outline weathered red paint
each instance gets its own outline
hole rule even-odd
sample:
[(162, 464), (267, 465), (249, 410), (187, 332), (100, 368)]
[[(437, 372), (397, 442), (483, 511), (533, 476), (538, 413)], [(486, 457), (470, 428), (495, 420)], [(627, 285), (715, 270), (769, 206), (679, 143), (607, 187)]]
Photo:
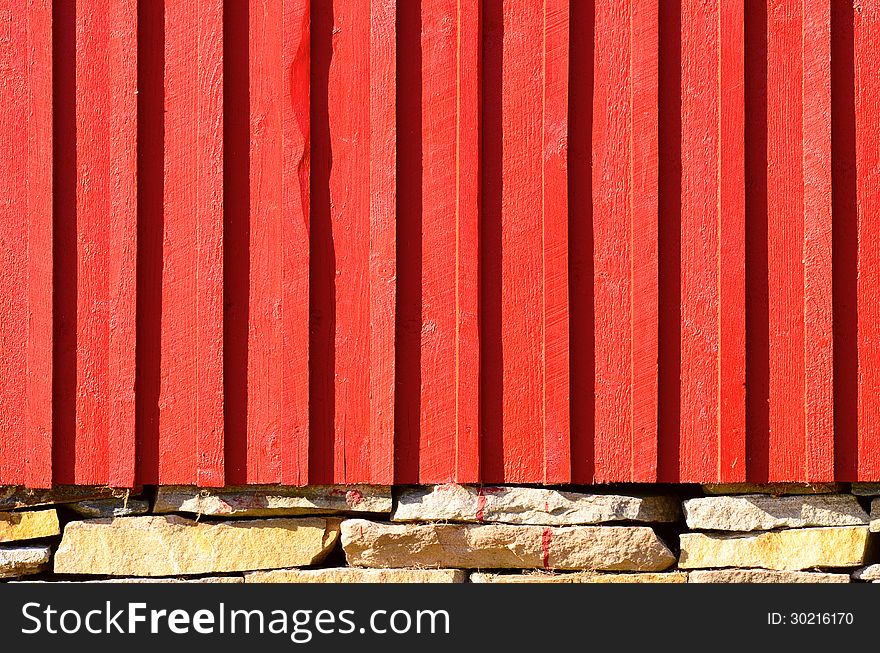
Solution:
[(875, 2), (863, 2), (853, 14), (853, 29), (856, 149), (855, 155), (856, 203), (858, 231), (858, 268), (857, 285), (858, 319), (857, 333), (858, 353), (857, 476), (861, 478), (880, 478), (880, 294), (877, 290), (880, 285), (880, 193), (880, 136), (877, 129), (880, 124), (880, 80), (876, 73), (876, 53), (880, 45), (880, 5)]
[(5, 483), (20, 483), (39, 487), (52, 483), (52, 435), (53, 314), (52, 215), (53, 208), (52, 49), (53, 21), (50, 1), (24, 3), (8, 0), (0, 3), (0, 86), (3, 98), (0, 113), (0, 229), (0, 414), (0, 478)]
[(718, 193), (719, 245), (718, 255), (720, 311), (718, 328), (721, 350), (719, 354), (718, 477), (722, 482), (743, 482), (746, 478), (747, 456), (746, 427), (746, 292), (745, 191), (744, 141), (745, 131), (744, 67), (744, 6), (742, 2), (722, 1), (719, 5), (719, 57), (720, 115), (719, 135), (720, 139)]
[(658, 219), (657, 101), (658, 85), (658, 13), (656, 3), (629, 2), (597, 5), (595, 53), (593, 203), (595, 334), (595, 459), (597, 480), (613, 482), (625, 480), (654, 481), (657, 475)]
[(833, 316), (832, 235), (831, 118), (831, 22), (830, 3), (819, 0), (806, 0), (803, 4), (803, 87), (802, 147), (803, 151), (803, 204), (804, 238), (803, 242), (804, 296), (803, 318), (804, 322), (805, 442), (806, 455), (804, 476), (809, 480), (823, 481), (834, 479), (835, 449), (834, 445), (833, 348)]
[(0, 225), (0, 484), (235, 483), (652, 482), (880, 480), (878, 286), (880, 279), (878, 92), (873, 55), (880, 39), (880, 2), (863, 0), (856, 8), (820, 0), (617, 2), (462, 0), (250, 0), (246, 2), (167, 0), (155, 7), (133, 1), (0, 2), (2, 210)]
[(302, 484), (308, 480), (308, 367), (299, 363), (308, 359), (308, 283), (309, 260), (308, 239), (309, 193), (309, 1), (275, 0), (271, 2), (249, 2), (248, 21), (249, 140), (250, 148), (249, 211), (250, 221), (247, 276), (249, 283), (247, 382), (247, 434), (246, 473), (240, 482)]
[(164, 228), (162, 285), (161, 368), (159, 403), (159, 482), (165, 484), (192, 482), (207, 486), (224, 485), (223, 338), (223, 1), (165, 0)]
[(135, 414), (136, 226), (136, 137), (137, 61), (129, 54), (136, 49), (137, 20), (135, 0), (94, 0), (76, 3), (76, 166), (77, 301), (76, 318), (76, 407), (75, 464), (58, 469), (60, 482), (132, 486), (135, 478)]

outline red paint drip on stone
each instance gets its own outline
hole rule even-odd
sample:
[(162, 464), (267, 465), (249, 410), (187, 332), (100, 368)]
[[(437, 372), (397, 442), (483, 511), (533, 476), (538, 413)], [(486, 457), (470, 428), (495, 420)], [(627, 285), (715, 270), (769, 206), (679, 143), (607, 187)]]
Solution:
[(357, 506), (363, 500), (363, 496), (361, 492), (355, 489), (349, 490), (346, 494), (346, 501), (347, 505), (352, 506)]
[(545, 570), (550, 569), (550, 545), (552, 538), (552, 530), (549, 528), (545, 528), (542, 535), (543, 566)]
[(483, 492), (483, 488), (478, 488), (478, 497), (477, 508), (475, 517), (478, 522), (484, 522), (484, 512), (487, 504), (487, 500)]

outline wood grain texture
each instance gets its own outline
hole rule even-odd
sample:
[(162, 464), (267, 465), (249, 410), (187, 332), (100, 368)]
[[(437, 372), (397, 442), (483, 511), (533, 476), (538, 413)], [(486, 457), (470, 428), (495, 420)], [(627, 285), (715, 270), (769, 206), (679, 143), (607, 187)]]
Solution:
[(135, 331), (137, 226), (136, 221), (136, 102), (137, 80), (136, 58), (130, 56), (137, 43), (137, 17), (135, 1), (93, 0), (76, 4), (76, 128), (77, 132), (76, 203), (77, 229), (77, 356), (75, 465), (71, 482), (82, 484), (132, 486), (135, 473)]
[(719, 361), (718, 464), (717, 477), (720, 482), (742, 482), (746, 480), (747, 445), (746, 440), (746, 310), (745, 173), (745, 145), (744, 50), (744, 3), (729, 0), (719, 2), (719, 81), (720, 95), (718, 204), (719, 238), (717, 258), (719, 279)]
[(224, 482), (223, 359), (223, 173), (223, 30), (223, 3), (219, 0), (206, 3), (189, 0), (165, 0), (165, 156), (161, 384), (159, 403), (159, 480), (161, 484), (194, 483), (204, 486), (222, 486)]
[(421, 131), (423, 164), (421, 173), (422, 229), (421, 268), (421, 366), (418, 482), (428, 483), (462, 480), (478, 481), (479, 460), (477, 387), (479, 341), (477, 284), (479, 136), (477, 120), (479, 92), (479, 4), (460, 0), (426, 0), (421, 7)]
[(773, 1), (768, 6), (768, 233), (769, 345), (770, 367), (769, 403), (769, 480), (778, 481), (802, 477), (806, 468), (806, 395), (805, 363), (806, 347), (804, 314), (806, 279), (804, 263), (805, 250), (803, 121), (804, 115), (803, 21), (800, 7), (789, 3)]
[(595, 339), (595, 480), (602, 481), (624, 478), (630, 473), (632, 457), (632, 403), (631, 298), (632, 238), (630, 178), (631, 127), (630, 2), (618, 3), (597, 3), (595, 18), (595, 82), (593, 102), (593, 204)]
[(827, 481), (880, 480), (880, 227), (878, 223), (880, 2), (706, 0), (589, 2), (566, 0), (364, 0), (0, 1), (0, 261), (0, 484), (148, 484), (485, 483)]
[(369, 83), (370, 6), (368, 0), (353, 2), (333, 1), (333, 55), (329, 64), (328, 109), (332, 166), (329, 177), (330, 226), (335, 257), (335, 325), (333, 345), (335, 352), (333, 422), (327, 426), (333, 435), (333, 482), (343, 482), (363, 472), (371, 454), (368, 448), (370, 425), (369, 375), (365, 374), (364, 363), (370, 359), (369, 334), (369, 225), (370, 215), (369, 174), (370, 120)]
[(658, 262), (658, 191), (658, 187), (659, 5), (656, 0), (633, 2), (630, 8), (630, 104), (631, 118), (629, 175), (631, 186), (630, 220), (631, 224), (631, 334), (631, 436), (632, 444), (629, 477), (636, 482), (652, 482), (657, 480), (658, 462)]
[[(567, 49), (560, 45), (567, 41), (567, 7), (535, 1), (503, 5), (503, 65), (501, 129), (503, 134), (501, 208), (501, 346), (503, 365), (502, 435), (504, 450), (503, 470), (504, 482), (517, 482), (529, 478), (544, 478), (546, 474), (570, 476), (568, 415), (552, 412), (549, 425), (544, 394), (550, 370), (553, 391), (568, 396), (568, 367), (553, 349), (567, 340), (567, 313), (560, 319), (559, 293), (567, 293), (567, 265), (565, 248), (561, 247), (559, 213), (567, 204), (563, 195), (545, 204), (544, 181), (548, 172), (554, 188), (560, 189), (554, 178), (567, 158), (567, 120), (555, 113), (545, 114), (547, 93), (561, 103), (568, 99), (564, 88), (559, 85), (555, 66), (566, 66)], [(553, 459), (548, 461), (548, 444), (553, 452)], [(559, 262), (566, 261), (560, 273)]]
[(810, 481), (829, 481), (834, 479), (833, 311), (832, 294), (832, 188), (831, 165), (831, 22), (830, 3), (822, 0), (804, 0), (802, 12), (803, 101), (802, 134), (803, 166), (803, 226), (804, 305), (805, 463), (804, 477)]
[(458, 320), (458, 265), (457, 252), (459, 225), (457, 209), (459, 171), (457, 146), (459, 127), (458, 105), (459, 53), (459, 9), (457, 0), (425, 0), (421, 5), (421, 133), (417, 136), (422, 142), (421, 194), (422, 212), (421, 280), (420, 373), (418, 481), (427, 483), (453, 481), (454, 468), (448, 463), (456, 458), (459, 422), (456, 359)]
[(4, 104), (0, 116), (0, 154), (5, 162), (0, 173), (0, 299), (0, 418), (0, 482), (48, 488), (52, 483), (52, 380), (53, 280), (52, 253), (53, 234), (52, 161), (52, 14), (50, 1), (19, 2), (0, 2), (0, 85)]
[(335, 303), (333, 425), (314, 425), (318, 428), (333, 428), (333, 482), (363, 482), (374, 477), (392, 480), (394, 333), (394, 282), (395, 278), (393, 224), (395, 212), (393, 175), (394, 145), (394, 95), (388, 92), (394, 75), (394, 2), (333, 2), (333, 54), (329, 64), (327, 100), (332, 164), (329, 176), (330, 227), (335, 254), (334, 299)]
[(568, 235), (568, 147), (569, 131), (568, 108), (569, 84), (569, 3), (565, 0), (544, 0), (543, 28), (542, 163), (542, 281), (543, 285), (542, 330), (543, 387), (542, 392), (542, 427), (544, 443), (544, 468), (542, 477), (544, 483), (566, 483), (572, 481), (571, 462), (569, 324)]
[(593, 151), (593, 203), (595, 335), (595, 478), (599, 481), (637, 480), (652, 481), (657, 479), (658, 305), (658, 10), (656, 3), (630, 3), (605, 4), (596, 6), (595, 73)]
[(858, 220), (858, 277), (857, 281), (858, 323), (858, 479), (880, 479), (880, 293), (876, 292), (880, 284), (880, 195), (877, 190), (880, 186), (880, 141), (877, 136), (880, 123), (880, 84), (876, 72), (876, 54), (880, 48), (880, 5), (875, 2), (862, 2), (853, 19), (856, 149), (856, 201)]
[(247, 483), (306, 484), (308, 470), (308, 303), (309, 250), (308, 245), (309, 191), (309, 0), (251, 0), (249, 9), (250, 191), (249, 294), (247, 438)]
[(721, 139), (719, 130), (721, 106), (719, 78), (720, 59), (719, 4), (686, 0), (682, 3), (681, 26), (681, 302), (680, 480), (686, 482), (699, 478), (715, 478), (719, 469), (719, 427), (720, 387), (719, 353), (725, 348), (720, 341), (719, 317), (721, 307), (719, 253), (719, 170)]
[(396, 237), (397, 193), (395, 169), (396, 157), (396, 22), (397, 0), (371, 0), (369, 60), (369, 123), (370, 137), (369, 188), (370, 194), (369, 217), (369, 282), (370, 414), (367, 448), (368, 456), (347, 478), (349, 482), (392, 483), (394, 478), (394, 428), (396, 281)]
[(459, 482), (475, 482), (479, 480), (480, 459), (479, 424), (479, 224), (481, 131), (480, 126), (480, 93), (482, 76), (481, 37), (482, 29), (481, 2), (477, 0), (457, 0), (456, 108), (457, 112), (456, 131), (456, 310), (455, 363), (456, 424), (455, 479)]

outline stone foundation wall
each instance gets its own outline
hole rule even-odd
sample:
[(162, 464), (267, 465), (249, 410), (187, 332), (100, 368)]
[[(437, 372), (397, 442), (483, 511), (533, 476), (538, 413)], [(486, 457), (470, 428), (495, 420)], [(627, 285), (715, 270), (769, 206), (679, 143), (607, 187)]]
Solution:
[(45, 491), (0, 486), (0, 578), (7, 582), (371, 582), (735, 583), (880, 582), (880, 547), (875, 546), (880, 528), (880, 484), (827, 485), (605, 486), (559, 488), (445, 485), (395, 488), (368, 486), (258, 487), (203, 490), (186, 487), (158, 487), (130, 493), (106, 488), (63, 487)]

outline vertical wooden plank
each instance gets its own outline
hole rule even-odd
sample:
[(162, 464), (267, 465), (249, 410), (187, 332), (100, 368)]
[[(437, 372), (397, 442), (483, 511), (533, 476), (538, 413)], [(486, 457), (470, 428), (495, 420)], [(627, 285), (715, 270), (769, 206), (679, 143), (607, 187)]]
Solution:
[(422, 289), (419, 481), (427, 484), (448, 481), (475, 482), (479, 479), (479, 378), (478, 267), (480, 3), (475, 0), (426, 0), (421, 6), (422, 150)]
[(805, 358), (804, 307), (804, 201), (802, 131), (803, 107), (803, 59), (801, 7), (796, 3), (771, 0), (768, 9), (768, 226), (770, 390), (769, 394), (770, 450), (769, 481), (783, 481), (802, 477), (805, 469), (805, 397), (804, 368)]
[(25, 484), (32, 487), (49, 487), (52, 483), (52, 238), (52, 4), (45, 0), (24, 3), (4, 0), (0, 5), (0, 87), (3, 93), (3, 109), (0, 113), (0, 154), (4, 163), (0, 172), (0, 276), (0, 379), (0, 484)]
[(459, 226), (457, 211), (457, 197), (459, 170), (457, 164), (459, 51), (459, 9), (457, 0), (424, 0), (421, 4), (421, 111), (422, 169), (421, 173), (422, 237), (421, 265), (422, 311), (420, 328), (421, 350), (419, 481), (425, 483), (447, 482), (454, 479), (459, 416), (457, 409), (457, 338), (458, 276), (457, 241)]
[(128, 487), (134, 484), (135, 448), (134, 393), (135, 378), (136, 216), (136, 164), (137, 18), (135, 1), (92, 0), (76, 3), (76, 105), (77, 161), (76, 207), (77, 221), (77, 352), (76, 430), (74, 482), (81, 484), (108, 484)]
[[(567, 324), (563, 324), (559, 299), (568, 283), (566, 253), (558, 211), (568, 203), (558, 197), (545, 206), (544, 179), (549, 171), (554, 188), (559, 188), (558, 177), (565, 174), (559, 163), (567, 158), (566, 120), (559, 124), (555, 112), (545, 125), (547, 97), (566, 100), (556, 67), (567, 67), (567, 55), (558, 44), (567, 37), (567, 17), (563, 19), (561, 6), (533, 1), (503, 4), (503, 73), (501, 127), (503, 132), (501, 210), (501, 339), (503, 359), (503, 413), (504, 481), (513, 483), (545, 478), (549, 444), (553, 451), (550, 474), (565, 477), (570, 476), (568, 414), (558, 415), (557, 406), (551, 405), (553, 423), (548, 425), (545, 392), (561, 392), (568, 398), (568, 371), (566, 361), (559, 359), (557, 350), (563, 336), (567, 342)], [(547, 348), (549, 343), (552, 377), (548, 388)], [(550, 86), (545, 86), (547, 64), (553, 71)], [(548, 341), (548, 321), (552, 329)], [(548, 37), (553, 50), (547, 50)], [(551, 303), (548, 307), (548, 283)]]
[(863, 2), (853, 16), (855, 72), (856, 170), (858, 226), (858, 423), (858, 480), (880, 480), (880, 293), (876, 292), (880, 284), (880, 206), (880, 133), (880, 79), (877, 74), (876, 55), (880, 48), (880, 6), (873, 2)]
[(457, 23), (458, 27), (456, 85), (457, 104), (456, 143), (456, 321), (455, 369), (456, 415), (456, 450), (455, 477), (457, 481), (474, 483), (479, 480), (480, 458), (479, 425), (479, 225), (480, 177), (480, 114), (482, 9), (480, 0), (457, 0)]
[(593, 218), (595, 277), (596, 398), (595, 479), (609, 481), (635, 480), (649, 482), (657, 479), (658, 304), (658, 95), (659, 9), (656, 2), (632, 3), (597, 5), (596, 12), (594, 123)]
[(334, 466), (333, 482), (345, 483), (356, 469), (362, 473), (371, 453), (365, 446), (370, 427), (369, 406), (369, 374), (363, 363), (369, 360), (369, 187), (368, 180), (369, 160), (369, 51), (370, 9), (368, 0), (349, 2), (333, 1), (333, 56), (330, 62), (328, 100), (332, 163), (329, 178), (331, 226), (335, 256), (335, 347)]
[(720, 96), (718, 205), (717, 218), (719, 222), (718, 264), (719, 272), (719, 401), (718, 428), (719, 448), (717, 478), (719, 482), (744, 482), (746, 478), (745, 372), (746, 345), (745, 340), (745, 158), (744, 37), (744, 4), (736, 0), (722, 0), (719, 6), (719, 90)]
[(593, 197), (595, 340), (595, 478), (597, 482), (622, 481), (630, 475), (633, 456), (632, 385), (632, 302), (633, 240), (631, 174), (632, 127), (631, 42), (630, 15), (632, 2), (595, 3), (595, 82), (593, 119)]
[(719, 466), (719, 353), (720, 271), (718, 262), (719, 250), (719, 162), (720, 158), (719, 3), (684, 0), (681, 6), (682, 127), (681, 150), (682, 169), (681, 186), (681, 389), (680, 481), (685, 482), (703, 481), (717, 477)]
[(248, 366), (248, 460), (247, 481), (251, 483), (306, 484), (308, 467), (308, 301), (309, 136), (309, 0), (251, 0), (249, 15), (250, 141), (250, 232)]
[(329, 181), (329, 200), (335, 261), (335, 334), (334, 415), (332, 427), (334, 435), (333, 482), (346, 483), (356, 469), (362, 473), (371, 453), (366, 447), (370, 427), (369, 406), (369, 374), (364, 362), (369, 360), (369, 187), (368, 180), (369, 160), (369, 47), (370, 13), (369, 0), (356, 0), (352, 2), (333, 1), (333, 53), (329, 71), (328, 106), (332, 163)]
[(46, 0), (32, 0), (28, 5), (28, 28), (27, 50), (30, 56), (27, 69), (29, 83), (27, 119), (16, 125), (26, 124), (28, 141), (26, 169), (28, 173), (27, 189), (28, 249), (28, 303), (30, 314), (27, 327), (28, 345), (28, 388), (26, 402), (29, 423), (23, 439), (26, 447), (24, 460), (27, 484), (32, 487), (49, 487), (52, 483), (52, 436), (53, 414), (51, 380), (53, 376), (53, 270), (52, 255), (53, 233), (52, 214), (53, 208), (52, 185), (53, 131), (52, 14), (51, 3)]
[(223, 433), (223, 312), (222, 123), (222, 1), (165, 0), (165, 230), (163, 244), (163, 279), (160, 410), (159, 417), (159, 479), (161, 484), (190, 483), (216, 487), (224, 484)]
[(536, 0), (514, 3), (503, 3), (502, 156), (501, 229), (501, 327), (503, 371), (503, 443), (504, 481), (514, 483), (542, 477), (544, 467), (542, 346), (543, 342), (542, 259), (542, 197), (543, 33), (543, 3)]
[(567, 0), (545, 0), (543, 22), (543, 57), (542, 192), (542, 289), (543, 407), (544, 468), (541, 480), (546, 483), (566, 483), (571, 481), (569, 332), (568, 281), (568, 136), (569, 20), (569, 4)]
[(342, 483), (366, 482), (375, 477), (390, 482), (393, 413), (394, 325), (393, 317), (395, 272), (393, 238), (394, 197), (391, 176), (394, 165), (393, 95), (387, 93), (394, 75), (394, 3), (360, 0), (333, 3), (334, 53), (329, 67), (328, 100), (330, 139), (333, 162), (329, 180), (330, 217), (335, 257), (335, 332), (334, 481)]
[(394, 479), (394, 427), (396, 279), (396, 62), (396, 18), (397, 0), (370, 0), (369, 103), (370, 155), (368, 185), (370, 197), (369, 212), (369, 284), (370, 411), (368, 467), (354, 470), (352, 480), (391, 485)]
[(427, 0), (422, 3), (421, 30), (421, 128), (423, 164), (421, 178), (422, 230), (422, 287), (419, 482), (478, 481), (479, 467), (478, 380), (479, 354), (477, 282), (479, 147), (478, 135), (480, 7), (474, 0)]
[(806, 466), (802, 477), (808, 481), (833, 481), (835, 456), (834, 445), (832, 255), (831, 116), (831, 79), (830, 4), (828, 0), (804, 0), (802, 21), (803, 95), (802, 134), (803, 144), (803, 230), (804, 301), (803, 310), (804, 329), (805, 425)]
[(473, 0), (426, 0), (421, 7), (422, 148), (423, 158), (421, 199), (422, 209), (422, 290), (419, 482), (432, 483), (454, 480), (476, 482), (479, 475), (478, 373), (479, 351), (477, 292), (478, 275), (479, 91), (480, 6)]
[(631, 138), (629, 171), (631, 187), (631, 284), (630, 307), (632, 323), (629, 339), (632, 347), (632, 404), (631, 413), (632, 449), (629, 480), (636, 482), (653, 482), (657, 480), (658, 458), (658, 239), (658, 209), (659, 51), (659, 5), (657, 0), (633, 2), (630, 8), (631, 43), (629, 64), (630, 68)]

